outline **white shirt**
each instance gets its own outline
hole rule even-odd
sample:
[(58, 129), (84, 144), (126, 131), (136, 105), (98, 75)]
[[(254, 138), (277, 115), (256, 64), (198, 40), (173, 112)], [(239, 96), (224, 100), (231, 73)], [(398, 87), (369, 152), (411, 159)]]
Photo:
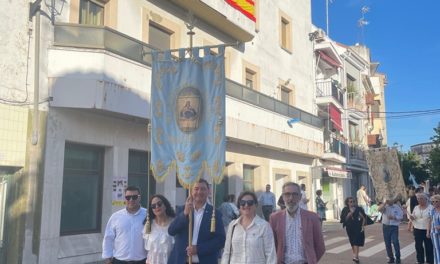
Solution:
[(433, 208), (432, 205), (427, 205), (427, 207), (426, 208), (422, 210), (418, 204), (414, 209), (412, 214), (415, 219), (413, 220), (412, 221), (414, 228), (423, 230), (427, 230), (427, 228), (429, 221), (430, 216), (430, 212), (432, 209)]
[(307, 199), (306, 194), (304, 190), (301, 190), (301, 199), (299, 204), (300, 206), (300, 208), (307, 210), (308, 210), (307, 201)]
[[(192, 245), (197, 245), (198, 237), (200, 229), (201, 223), (204, 213), (206, 205), (206, 203), (205, 203), (202, 208), (198, 209), (194, 208), (193, 213), (194, 217), (193, 222), (194, 220), (193, 230)], [(192, 258), (192, 262), (199, 262), (199, 260), (198, 255), (193, 255)]]
[(265, 191), (267, 192), (263, 192), (259, 198), (259, 202), (262, 206), (266, 206), (269, 205), (273, 207), (274, 210), (276, 207), (276, 200), (275, 196), (272, 192), (268, 191), (270, 192)]
[(174, 243), (174, 238), (168, 234), (168, 228), (171, 221), (166, 224), (168, 225), (162, 226), (158, 225), (154, 218), (151, 226), (151, 234), (143, 234), (145, 244), (145, 248), (148, 252), (148, 262), (151, 264), (167, 264), (169, 256), (173, 247)]
[(277, 262), (273, 233), (272, 229), (267, 221), (256, 215), (250, 225), (246, 229), (240, 224), (241, 217), (235, 220), (230, 223), (226, 237), (226, 241), (222, 258), (221, 264), (269, 264), (276, 264)]
[[(403, 212), (399, 205), (395, 204), (391, 205), (393, 206), (385, 205), (385, 210), (383, 211), (382, 218), (382, 224), (389, 225), (393, 225), (398, 226), (400, 223), (403, 217)], [(389, 217), (387, 217), (391, 215), (395, 217), (395, 219), (389, 219)]]
[(307, 261), (305, 255), (303, 244), (303, 240), (301, 218), (300, 213), (301, 209), (298, 209), (292, 218), (288, 212), (286, 212), (286, 219), (285, 238), (284, 261), (286, 264), (299, 263), (306, 263)]
[(109, 258), (114, 257), (120, 260), (127, 261), (137, 261), (145, 259), (147, 256), (147, 252), (144, 248), (143, 235), (142, 237), (143, 227), (143, 222), (146, 216), (146, 209), (141, 207), (136, 213), (132, 214), (127, 211), (126, 208), (120, 210), (112, 214), (107, 224), (103, 240), (103, 245), (102, 258), (106, 259)]

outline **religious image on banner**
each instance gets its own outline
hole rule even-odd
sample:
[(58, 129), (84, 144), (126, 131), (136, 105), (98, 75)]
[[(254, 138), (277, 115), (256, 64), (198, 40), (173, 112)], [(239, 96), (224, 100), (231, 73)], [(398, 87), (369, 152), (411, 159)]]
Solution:
[(151, 163), (153, 174), (157, 181), (162, 181), (170, 174), (176, 172), (180, 183), (187, 188), (203, 176), (212, 178), (215, 183), (221, 183), (225, 162), (225, 86), (224, 63), (224, 47), (220, 47), (217, 54), (212, 54), (209, 47), (192, 49), (192, 57), (185, 56), (185, 49), (180, 49), (178, 58), (172, 57), (170, 51), (160, 52), (153, 52), (151, 100), (152, 109), (151, 126), (151, 138), (152, 142)]
[(406, 198), (406, 193), (404, 180), (401, 172), (399, 160), (396, 149), (382, 148), (384, 149), (376, 149), (367, 151), (367, 160), (370, 173), (376, 193), (376, 200), (381, 202), (385, 198), (390, 197), (404, 199)]

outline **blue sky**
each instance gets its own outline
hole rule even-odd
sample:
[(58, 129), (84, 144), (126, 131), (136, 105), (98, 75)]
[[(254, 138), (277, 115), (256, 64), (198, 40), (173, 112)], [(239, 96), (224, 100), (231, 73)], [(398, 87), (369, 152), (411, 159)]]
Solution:
[[(358, 42), (363, 43), (370, 48), (372, 60), (380, 62), (379, 71), (385, 73), (388, 79), (388, 84), (386, 88), (386, 111), (412, 111), (434, 109), (440, 109), (440, 49), (440, 0), (411, 1), (389, 0), (333, 0), (333, 3), (329, 4), (329, 25), (330, 37), (334, 40), (347, 45), (353, 45)], [(430, 137), (434, 134), (433, 128), (440, 122), (440, 113), (433, 115), (387, 120), (388, 134), (388, 145), (398, 142), (407, 151), (411, 145), (430, 141)], [(315, 25), (325, 30), (325, 0), (312, 0), (312, 18)], [(363, 34), (357, 22), (362, 16), (361, 9), (365, 5), (371, 9), (364, 17), (370, 23), (364, 27)]]

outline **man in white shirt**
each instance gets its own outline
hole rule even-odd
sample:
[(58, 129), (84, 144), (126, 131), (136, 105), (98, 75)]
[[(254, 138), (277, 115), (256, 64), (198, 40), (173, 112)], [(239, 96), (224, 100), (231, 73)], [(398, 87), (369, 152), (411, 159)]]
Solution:
[[(399, 205), (395, 203), (395, 198), (388, 196), (385, 200), (383, 204), (378, 207), (378, 209), (382, 214), (383, 233), (384, 239), (385, 244), (388, 257), (388, 263), (394, 263), (399, 264), (401, 263), (400, 256), (399, 231), (399, 225), (403, 217), (403, 212)], [(393, 244), (394, 248), (394, 256), (391, 244)]]
[(309, 202), (309, 200), (306, 195), (306, 188), (305, 184), (302, 184), (300, 185), (301, 189), (301, 194), (300, 207), (301, 208), (305, 210), (309, 210), (308, 209), (307, 203)]
[[(218, 263), (219, 251), (223, 248), (225, 241), (225, 232), (222, 221), (222, 214), (217, 209), (215, 212), (215, 232), (210, 232), (212, 213), (214, 209), (207, 201), (209, 190), (209, 185), (206, 180), (201, 179), (193, 186), (192, 191), (185, 204), (184, 211), (178, 214), (171, 223), (168, 229), (168, 233), (175, 238), (175, 245), (170, 255), (169, 263), (178, 264), (183, 264), (187, 262), (187, 256), (191, 256), (193, 264), (197, 263), (204, 264)], [(193, 234), (190, 246), (188, 245), (189, 215), (192, 213), (193, 219)]]
[(272, 185), (268, 184), (266, 186), (266, 192), (263, 192), (260, 196), (258, 200), (259, 204), (263, 205), (262, 206), (262, 210), (264, 217), (266, 221), (269, 221), (270, 214), (276, 209), (276, 199), (274, 194), (269, 190), (271, 190), (271, 186)]
[(144, 264), (147, 256), (147, 252), (144, 248), (144, 243), (142, 234), (143, 226), (143, 222), (146, 217), (146, 209), (140, 206), (140, 191), (138, 187), (130, 186), (125, 189), (126, 208), (120, 210), (112, 214), (107, 224), (104, 235), (102, 257), (105, 259), (104, 264)]
[(366, 214), (369, 214), (369, 205), (370, 199), (367, 194), (366, 191), (366, 187), (362, 184), (358, 190), (356, 194), (357, 201), (358, 205), (359, 206), (363, 208)]

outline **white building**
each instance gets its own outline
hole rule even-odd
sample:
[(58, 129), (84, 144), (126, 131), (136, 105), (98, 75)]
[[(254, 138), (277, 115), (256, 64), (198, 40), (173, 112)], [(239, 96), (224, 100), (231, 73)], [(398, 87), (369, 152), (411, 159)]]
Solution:
[[(311, 169), (322, 157), (332, 162), (332, 157), (324, 157), (323, 120), (319, 118), (315, 102), (315, 66), (313, 61), (314, 47), (308, 36), (312, 31), (310, 1), (258, 1), (256, 5), (256, 23), (225, 2), (213, 0), (189, 1), (158, 1), (76, 0), (50, 2), (42, 2), (42, 10), (48, 15), (40, 17), (40, 28), (36, 23), (38, 15), (32, 17), (33, 23), (28, 24), (28, 5), (15, 0), (7, 5), (16, 11), (1, 32), (2, 36), (9, 31), (20, 32), (18, 47), (27, 46), (26, 36), (29, 26), (33, 28), (30, 48), (31, 66), (26, 68), (27, 52), (23, 49), (5, 56), (7, 63), (19, 66), (19, 75), (8, 77), (12, 84), (24, 83), (26, 69), (37, 79), (28, 88), (39, 100), (39, 111), (28, 110), (36, 117), (20, 140), (29, 138), (28, 150), (29, 158), (17, 165), (23, 172), (24, 185), (17, 179), (17, 190), (6, 209), (9, 213), (5, 222), (10, 225), (2, 247), (2, 259), (10, 263), (92, 263), (100, 260), (103, 229), (111, 213), (122, 207), (113, 202), (114, 186), (120, 181), (141, 186), (145, 195), (147, 189), (148, 163), (150, 140), (147, 126), (150, 116), (150, 90), (151, 74), (150, 57), (144, 53), (155, 47), (163, 49), (187, 47), (189, 43), (185, 23), (189, 9), (196, 15), (194, 46), (225, 43), (246, 42), (237, 48), (227, 48), (226, 55), (227, 96), (226, 101), (227, 116), (226, 125), (228, 141), (226, 157), (227, 165), (225, 181), (218, 189), (218, 199), (228, 193), (238, 193), (247, 188), (260, 193), (269, 182), (278, 198), (283, 182), (292, 181), (306, 184), (312, 208), (313, 202)], [(155, 183), (150, 174), (150, 192), (164, 193), (175, 206), (183, 204), (185, 193), (171, 177), (163, 183)], [(290, 127), (286, 122), (293, 118), (301, 120)], [(335, 162), (339, 164), (344, 160), (339, 156)], [(39, 43), (40, 47), (34, 55), (34, 48)], [(21, 117), (20, 122), (27, 123), (27, 118)], [(32, 96), (26, 101), (32, 103)]]

